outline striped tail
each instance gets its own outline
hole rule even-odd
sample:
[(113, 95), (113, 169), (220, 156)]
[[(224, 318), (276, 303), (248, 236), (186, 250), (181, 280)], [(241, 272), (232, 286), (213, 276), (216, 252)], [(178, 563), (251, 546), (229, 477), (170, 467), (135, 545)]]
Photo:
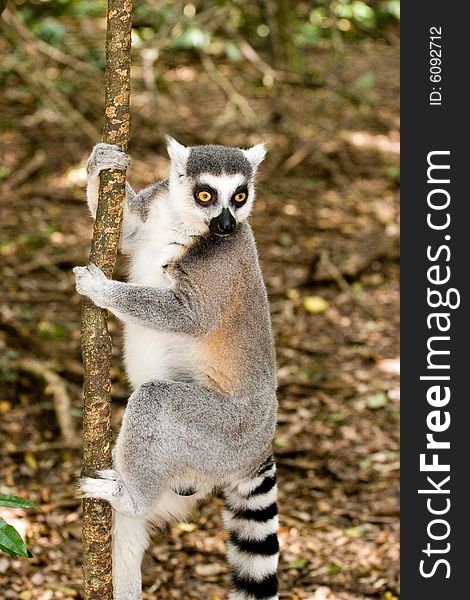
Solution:
[(224, 523), (229, 533), (228, 550), (228, 560), (232, 569), (232, 580), (233, 588), (229, 596), (230, 600), (278, 600), (277, 572), (279, 552), (277, 533), (278, 526), (276, 474), (275, 460), (271, 457), (262, 464), (252, 476), (242, 479), (224, 489), (226, 505), (224, 512)]

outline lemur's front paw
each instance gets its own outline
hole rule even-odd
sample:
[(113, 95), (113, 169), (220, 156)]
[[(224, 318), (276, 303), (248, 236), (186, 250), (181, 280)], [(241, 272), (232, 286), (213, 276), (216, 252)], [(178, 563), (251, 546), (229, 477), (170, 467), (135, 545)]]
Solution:
[(87, 296), (93, 300), (93, 302), (99, 306), (104, 307), (104, 293), (109, 281), (99, 267), (91, 263), (85, 267), (75, 267), (73, 271), (76, 277), (76, 290), (81, 294)]
[(116, 145), (103, 143), (97, 143), (94, 147), (88, 160), (86, 166), (87, 173), (89, 177), (97, 177), (102, 170), (110, 169), (113, 170), (126, 170), (130, 163), (130, 157)]

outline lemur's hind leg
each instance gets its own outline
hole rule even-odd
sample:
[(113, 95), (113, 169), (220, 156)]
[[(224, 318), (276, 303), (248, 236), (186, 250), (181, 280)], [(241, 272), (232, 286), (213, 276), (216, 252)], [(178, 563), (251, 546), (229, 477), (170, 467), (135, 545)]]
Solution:
[(141, 579), (141, 565), (144, 553), (149, 544), (150, 523), (145, 516), (132, 517), (113, 511), (113, 552), (112, 550), (114, 600), (140, 600), (142, 584)]
[[(140, 561), (147, 542), (142, 527), (156, 519), (184, 518), (180, 510), (186, 508), (185, 498), (188, 493), (188, 502), (205, 494), (229, 472), (235, 472), (241, 461), (246, 464), (253, 451), (239, 430), (244, 428), (243, 407), (214, 390), (200, 384), (170, 381), (151, 381), (140, 386), (129, 399), (116, 445), (113, 470), (100, 471), (97, 478), (83, 478), (80, 485), (85, 496), (107, 499), (114, 510), (128, 518), (116, 515), (115, 536), (116, 575), (120, 578), (121, 563), (117, 556), (125, 557), (132, 551), (127, 540), (117, 530), (122, 522), (125, 529), (136, 525), (138, 551), (130, 563), (127, 575), (133, 581), (127, 585), (122, 580), (122, 588), (136, 590), (140, 585)], [(228, 526), (233, 535), (229, 556), (234, 568), (234, 582), (239, 595), (232, 596), (233, 600), (260, 598), (276, 598), (277, 540), (276, 536), (277, 522), (275, 500), (274, 465), (270, 462), (265, 464), (250, 476), (226, 488)], [(184, 478), (195, 472), (199, 473), (197, 479), (188, 481), (196, 490), (184, 489)], [(118, 600), (135, 600), (133, 595), (123, 595)], [(267, 590), (269, 595), (260, 595)]]
[[(98, 472), (96, 478), (83, 478), (80, 483), (84, 496), (107, 500), (115, 511), (131, 516), (149, 516), (153, 510), (155, 503), (174, 478), (186, 471), (198, 471), (203, 463), (205, 473), (216, 482), (227, 470), (233, 472), (242, 453), (249, 453), (239, 439), (240, 424), (239, 420), (240, 408), (216, 391), (198, 384), (170, 381), (150, 381), (140, 386), (129, 398), (116, 444), (113, 469)], [(226, 451), (238, 442), (241, 449), (231, 452)]]
[[(124, 487), (119, 474), (114, 470), (106, 470), (97, 472), (98, 478), (81, 478), (80, 485), (84, 496), (105, 499), (113, 506), (112, 562), (114, 600), (141, 600), (141, 564), (144, 553), (149, 543), (149, 533), (151, 529), (151, 520), (149, 514), (131, 514), (135, 509), (133, 499)], [(115, 511), (116, 506), (121, 512)], [(124, 514), (123, 509), (128, 514)]]
[[(158, 382), (141, 386), (130, 397), (119, 436), (113, 454), (114, 469), (99, 471), (94, 478), (81, 478), (80, 487), (85, 496), (107, 500), (113, 508), (113, 580), (115, 600), (141, 600), (141, 564), (144, 553), (149, 543), (149, 534), (154, 526), (161, 526), (174, 518), (183, 519), (190, 513), (198, 499), (211, 490), (206, 486), (198, 490), (182, 485), (181, 481), (173, 479), (171, 466), (176, 464), (170, 448), (178, 452), (178, 431), (173, 429), (174, 423), (164, 423), (166, 417), (162, 408), (165, 403), (171, 403), (172, 385)], [(176, 393), (181, 394), (179, 387)]]
[(252, 600), (256, 599), (277, 600), (278, 596), (277, 570), (278, 564), (279, 547), (277, 535), (278, 519), (276, 500), (277, 493), (276, 480), (276, 469), (272, 456), (250, 476), (226, 487), (224, 491), (225, 502), (224, 521), (229, 534), (228, 549), (228, 560), (232, 569), (232, 590), (229, 596), (230, 600)]

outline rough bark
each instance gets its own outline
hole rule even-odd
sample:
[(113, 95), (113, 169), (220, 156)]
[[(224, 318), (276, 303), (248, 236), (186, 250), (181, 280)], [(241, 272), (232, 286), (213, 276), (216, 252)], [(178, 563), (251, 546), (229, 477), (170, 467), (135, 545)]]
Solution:
[[(84, 390), (83, 453), (82, 476), (93, 476), (97, 470), (110, 468), (112, 464), (111, 451), (110, 404), (110, 373), (111, 341), (107, 328), (107, 312), (85, 298), (82, 307), (82, 352), (84, 367)], [(103, 142), (117, 144), (126, 150), (129, 134), (129, 118), (132, 6), (132, 0), (108, 0), (105, 82), (105, 121)], [(107, 502), (89, 499), (85, 499), (83, 505), (83, 552), (84, 600), (112, 600), (111, 525), (111, 508)], [(98, 208), (93, 231), (90, 260), (101, 268), (107, 276), (111, 276), (114, 269), (119, 241), (125, 192), (125, 173), (118, 171), (106, 171), (101, 174)]]

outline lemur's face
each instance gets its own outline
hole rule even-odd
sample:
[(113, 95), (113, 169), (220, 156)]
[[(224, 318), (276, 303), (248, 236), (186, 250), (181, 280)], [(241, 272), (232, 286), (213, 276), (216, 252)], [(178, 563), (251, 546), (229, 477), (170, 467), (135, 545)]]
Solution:
[(183, 222), (203, 232), (209, 230), (214, 234), (223, 236), (231, 233), (239, 223), (249, 217), (255, 196), (254, 181), (257, 168), (265, 156), (265, 148), (263, 144), (259, 144), (247, 150), (230, 147), (213, 145), (185, 147), (168, 137), (168, 150), (171, 161), (170, 192), (172, 204)]

